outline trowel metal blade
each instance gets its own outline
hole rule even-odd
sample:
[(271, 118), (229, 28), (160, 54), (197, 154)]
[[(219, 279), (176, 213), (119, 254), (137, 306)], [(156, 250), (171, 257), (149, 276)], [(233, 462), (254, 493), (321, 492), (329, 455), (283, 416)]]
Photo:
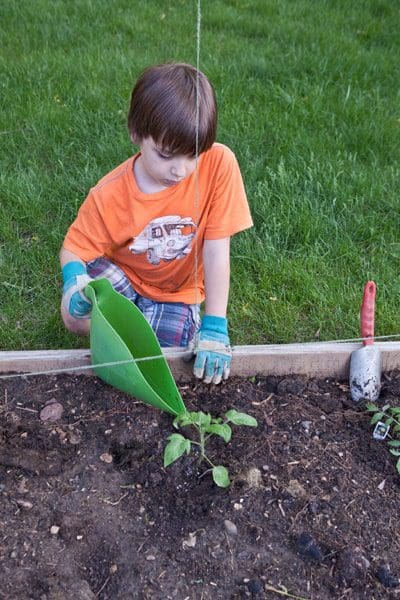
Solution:
[(381, 386), (381, 357), (379, 348), (373, 344), (372, 345), (364, 346), (356, 351), (352, 352), (350, 360), (350, 390), (353, 401), (369, 400), (374, 401), (378, 399)]

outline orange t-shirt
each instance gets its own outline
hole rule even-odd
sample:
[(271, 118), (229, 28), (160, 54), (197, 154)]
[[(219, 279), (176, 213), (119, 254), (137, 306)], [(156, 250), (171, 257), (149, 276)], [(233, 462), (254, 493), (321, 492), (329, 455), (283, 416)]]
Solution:
[[(89, 192), (64, 240), (64, 247), (86, 262), (105, 255), (124, 271), (136, 292), (145, 297), (161, 302), (182, 302), (190, 304), (204, 300), (202, 252), (203, 241), (228, 237), (253, 225), (238, 164), (232, 151), (224, 145), (216, 143), (199, 157), (197, 170), (177, 185), (152, 194), (143, 193), (137, 186), (133, 171), (133, 164), (139, 153), (128, 159), (106, 176)], [(195, 280), (195, 251), (198, 247), (198, 276)]]

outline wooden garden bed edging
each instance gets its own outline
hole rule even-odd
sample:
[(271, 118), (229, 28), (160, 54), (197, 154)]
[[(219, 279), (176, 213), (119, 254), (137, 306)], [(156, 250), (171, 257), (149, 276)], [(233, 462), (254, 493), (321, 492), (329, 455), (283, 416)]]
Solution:
[[(318, 378), (331, 377), (344, 379), (348, 377), (351, 352), (361, 347), (359, 343), (308, 343), (269, 345), (234, 346), (231, 375), (244, 377), (258, 375), (305, 375)], [(15, 372), (20, 373), (32, 373), (44, 371), (62, 370), (64, 372), (79, 372), (76, 368), (90, 365), (90, 349), (80, 350), (57, 350), (0, 352), (0, 374)], [(166, 348), (164, 352), (175, 379), (182, 381), (192, 379), (191, 363), (187, 363), (178, 355), (186, 351), (178, 348)], [(383, 372), (400, 368), (400, 342), (377, 342), (381, 352)], [(93, 375), (93, 371), (87, 368), (80, 372)]]

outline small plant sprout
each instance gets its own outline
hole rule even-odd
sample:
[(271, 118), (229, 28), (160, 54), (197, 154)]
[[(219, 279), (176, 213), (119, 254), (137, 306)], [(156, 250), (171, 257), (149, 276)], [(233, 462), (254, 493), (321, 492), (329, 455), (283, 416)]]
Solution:
[(175, 461), (185, 453), (190, 454), (193, 445), (198, 446), (200, 451), (200, 461), (204, 460), (209, 464), (213, 479), (216, 485), (220, 487), (228, 487), (230, 484), (229, 474), (227, 468), (221, 465), (215, 465), (211, 460), (206, 453), (206, 444), (211, 436), (216, 435), (222, 437), (227, 444), (230, 440), (232, 435), (232, 430), (229, 424), (256, 427), (258, 424), (255, 418), (247, 414), (231, 409), (225, 413), (224, 417), (214, 417), (201, 411), (197, 412), (186, 412), (176, 417), (173, 422), (174, 427), (178, 429), (179, 427), (192, 426), (197, 430), (198, 440), (197, 442), (178, 433), (171, 434), (168, 438), (169, 441), (164, 450), (164, 467), (167, 467)]
[[(388, 404), (384, 405), (383, 407), (379, 407), (372, 403), (367, 403), (366, 410), (374, 413), (370, 422), (375, 425), (374, 436), (377, 439), (388, 439), (387, 443), (390, 448), (390, 452), (397, 458), (396, 465), (396, 470), (400, 476), (400, 407), (394, 407)], [(391, 435), (388, 434), (391, 428)]]

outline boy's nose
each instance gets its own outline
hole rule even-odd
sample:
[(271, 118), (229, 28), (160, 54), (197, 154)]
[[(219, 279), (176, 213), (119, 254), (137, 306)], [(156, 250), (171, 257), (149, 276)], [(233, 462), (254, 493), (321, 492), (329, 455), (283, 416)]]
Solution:
[(179, 179), (183, 178), (185, 175), (185, 166), (183, 162), (175, 162), (171, 167), (171, 174), (175, 177)]

